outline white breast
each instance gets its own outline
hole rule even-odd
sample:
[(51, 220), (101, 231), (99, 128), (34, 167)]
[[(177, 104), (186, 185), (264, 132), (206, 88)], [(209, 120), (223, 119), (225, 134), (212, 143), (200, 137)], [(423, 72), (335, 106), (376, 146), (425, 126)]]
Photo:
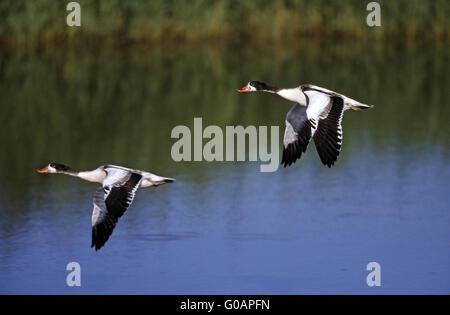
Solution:
[(277, 92), (278, 95), (286, 99), (299, 104), (299, 105), (306, 106), (306, 98), (304, 94), (300, 89), (301, 88), (294, 88), (290, 89), (282, 89)]
[(89, 182), (102, 183), (104, 179), (105, 179), (107, 174), (106, 173), (103, 169), (99, 168), (98, 169), (91, 171), (82, 172), (78, 173), (78, 177)]

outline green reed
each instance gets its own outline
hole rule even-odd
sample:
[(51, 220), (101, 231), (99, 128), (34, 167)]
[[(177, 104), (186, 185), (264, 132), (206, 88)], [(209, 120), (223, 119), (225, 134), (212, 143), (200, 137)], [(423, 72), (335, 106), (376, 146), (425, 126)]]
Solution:
[(250, 1), (232, 0), (134, 0), (130, 1), (112, 0), (79, 0), (82, 10), (82, 28), (69, 28), (66, 24), (66, 6), (69, 0), (1, 0), (0, 5), (0, 39), (15, 43), (32, 43), (65, 40), (76, 41), (86, 37), (113, 43), (127, 41), (138, 42), (171, 41), (221, 40), (270, 41), (291, 41), (303, 38), (323, 38), (338, 37), (362, 40), (379, 40), (392, 37), (403, 40), (433, 39), (446, 41), (449, 37), (450, 2), (446, 0), (423, 1), (419, 0), (379, 0), (382, 12), (382, 27), (369, 28), (366, 23), (366, 4), (371, 1), (351, 0), (320, 0), (316, 1), (302, 0), (254, 0)]

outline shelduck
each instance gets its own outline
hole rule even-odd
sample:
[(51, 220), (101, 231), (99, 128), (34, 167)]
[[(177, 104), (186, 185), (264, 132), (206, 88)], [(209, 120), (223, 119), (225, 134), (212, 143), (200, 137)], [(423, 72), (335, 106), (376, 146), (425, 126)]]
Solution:
[(153, 186), (158, 186), (175, 181), (175, 179), (158, 176), (149, 172), (112, 165), (103, 165), (91, 171), (77, 171), (67, 166), (57, 163), (51, 163), (41, 169), (37, 170), (38, 173), (60, 174), (64, 174), (80, 178), (87, 181), (103, 184), (97, 190), (93, 199), (92, 226), (92, 242), (91, 247), (95, 247), (96, 251), (103, 247), (112, 233), (118, 220), (133, 202), (137, 189)]
[(364, 104), (333, 91), (309, 84), (301, 85), (295, 88), (275, 88), (270, 86), (265, 83), (256, 81), (252, 81), (242, 88), (237, 90), (239, 92), (264, 92), (276, 94), (286, 99), (295, 103), (286, 116), (286, 125), (283, 143), (283, 154), (281, 163), (286, 167), (297, 161), (306, 150), (311, 139), (314, 139), (315, 145), (321, 161), (325, 165), (331, 167), (336, 161), (341, 150), (342, 142), (342, 118), (346, 110), (358, 110), (372, 108), (373, 105)]

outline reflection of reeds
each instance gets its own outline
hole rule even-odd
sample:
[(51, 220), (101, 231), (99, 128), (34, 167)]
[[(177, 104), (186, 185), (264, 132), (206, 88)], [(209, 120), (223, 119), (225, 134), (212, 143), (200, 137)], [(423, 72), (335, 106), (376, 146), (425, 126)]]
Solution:
[(399, 0), (395, 1), (379, 0), (382, 11), (382, 28), (369, 28), (366, 24), (366, 1), (355, 0), (343, 1), (278, 0), (270, 2), (265, 0), (242, 1), (238, 0), (151, 0), (115, 1), (79, 0), (82, 10), (82, 28), (70, 28), (65, 25), (66, 9), (67, 1), (41, 0), (32, 1), (20, 0), (2, 0), (0, 7), (0, 38), (4, 41), (33, 44), (37, 42), (42, 42), (69, 39), (75, 41), (81, 38), (92, 38), (106, 42), (129, 41), (135, 42), (172, 41), (193, 41), (209, 39), (216, 39), (262, 41), (287, 41), (298, 40), (303, 37), (316, 38), (342, 37), (363, 40), (371, 40), (392, 37), (404, 40), (430, 39), (447, 40), (449, 36), (449, 26), (450, 6), (448, 0), (423, 1), (419, 0)]
[[(301, 83), (314, 83), (343, 93), (356, 99), (376, 105), (372, 111), (346, 114), (344, 126), (345, 141), (343, 157), (350, 148), (368, 146), (374, 155), (381, 154), (393, 142), (399, 143), (398, 150), (406, 150), (417, 145), (419, 150), (434, 148), (438, 151), (447, 140), (449, 108), (446, 104), (449, 67), (447, 50), (443, 47), (391, 47), (380, 45), (353, 46), (312, 43), (308, 47), (284, 48), (271, 47), (260, 54), (260, 47), (238, 50), (232, 47), (203, 47), (189, 50), (157, 49), (125, 53), (121, 51), (84, 51), (59, 50), (46, 54), (1, 53), (0, 58), (1, 71), (0, 82), (0, 127), (0, 141), (6, 153), (0, 156), (0, 174), (8, 177), (8, 183), (22, 183), (32, 170), (54, 159), (85, 170), (103, 163), (112, 163), (152, 170), (157, 173), (172, 173), (163, 170), (179, 166), (170, 159), (170, 148), (174, 141), (170, 137), (172, 128), (180, 124), (192, 127), (194, 117), (203, 117), (204, 125), (278, 125), (283, 128), (284, 116), (292, 104), (268, 95), (241, 95), (233, 91), (249, 80), (261, 80), (284, 87), (291, 87)], [(437, 144), (429, 147), (429, 141)]]

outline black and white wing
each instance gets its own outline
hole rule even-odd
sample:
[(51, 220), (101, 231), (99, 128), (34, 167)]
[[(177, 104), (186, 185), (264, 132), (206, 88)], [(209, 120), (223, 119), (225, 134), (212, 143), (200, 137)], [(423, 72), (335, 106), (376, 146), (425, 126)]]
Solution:
[(281, 164), (284, 164), (284, 167), (289, 166), (301, 157), (302, 153), (306, 151), (307, 147), (313, 136), (317, 128), (317, 120), (308, 116), (307, 112), (307, 108), (296, 103), (287, 114), (286, 119), (286, 126), (283, 143), (284, 146)]
[(94, 206), (92, 216), (92, 242), (91, 246), (98, 250), (106, 243), (113, 231), (118, 220), (130, 206), (135, 196), (135, 194), (142, 180), (142, 176), (138, 174), (122, 169), (111, 167), (104, 167), (107, 174), (102, 186), (95, 193), (93, 202)]
[(335, 162), (340, 152), (342, 144), (342, 128), (341, 124), (344, 111), (344, 100), (340, 95), (328, 90), (318, 88), (314, 86), (302, 86), (302, 90), (306, 96), (307, 102), (306, 106), (295, 104), (287, 114), (286, 123), (286, 128), (284, 138), (284, 147), (282, 161), (285, 167), (290, 165), (296, 161), (305, 152), (310, 141), (314, 139), (315, 145), (322, 163), (330, 168)]
[(331, 167), (337, 159), (341, 150), (342, 142), (342, 121), (344, 110), (344, 103), (342, 98), (337, 96), (331, 96), (329, 103), (325, 109), (319, 117), (319, 121), (317, 130), (314, 135), (314, 140), (317, 151), (323, 164)]

